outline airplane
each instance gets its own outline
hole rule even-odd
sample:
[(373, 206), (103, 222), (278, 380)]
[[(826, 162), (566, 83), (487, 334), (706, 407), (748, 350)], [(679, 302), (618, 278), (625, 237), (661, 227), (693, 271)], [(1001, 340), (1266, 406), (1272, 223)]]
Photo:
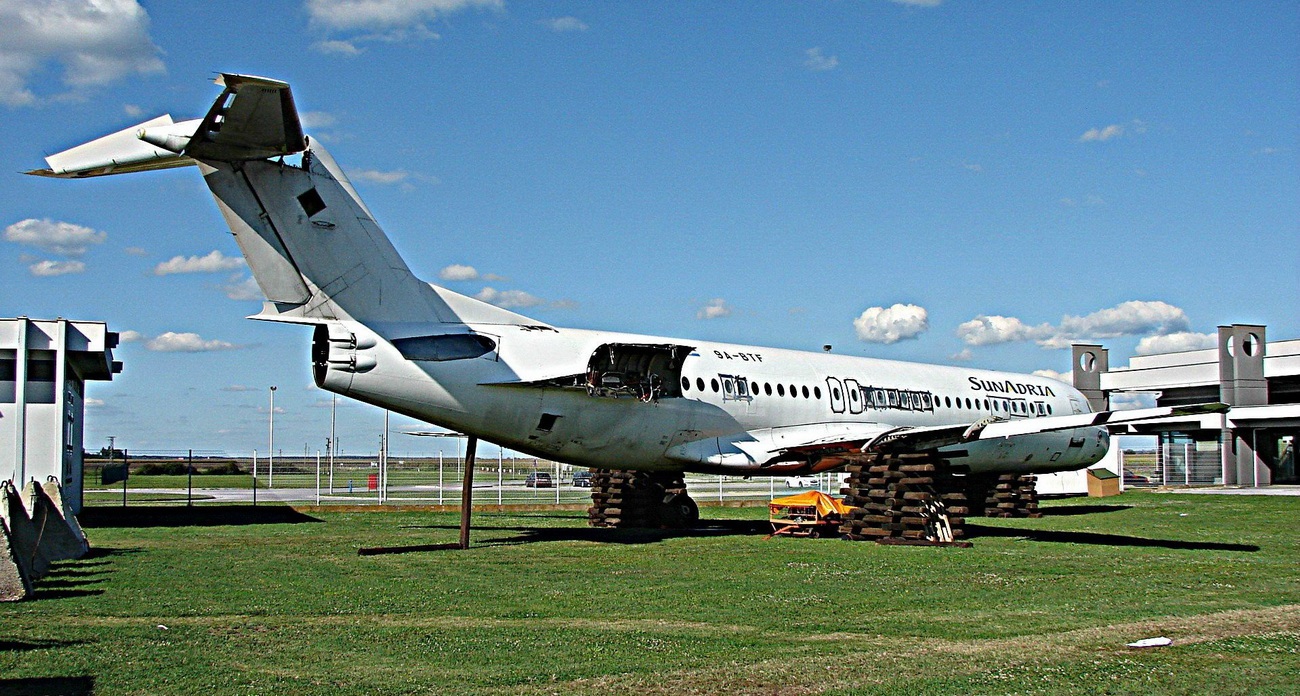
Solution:
[[(1071, 386), (1039, 376), (764, 347), (559, 327), (420, 281), (398, 254), (345, 174), (320, 142), (304, 134), (288, 83), (263, 77), (223, 73), (214, 81), (223, 91), (203, 118), (176, 122), (167, 114), (45, 158), (49, 168), (27, 173), (56, 178), (84, 178), (197, 165), (266, 300), (253, 319), (311, 326), (313, 377), (320, 388), (470, 436), (470, 452), (478, 438), (524, 453), (597, 470), (592, 522), (609, 526), (689, 526), (699, 520), (698, 507), (685, 490), (685, 472), (783, 477), (849, 468), (849, 486), (868, 513), (885, 511), (895, 503), (866, 504), (892, 471), (890, 491), (910, 490), (940, 509), (953, 490), (972, 491), (1028, 475), (1080, 469), (1101, 460), (1109, 446), (1108, 426), (1144, 421), (1209, 406), (1092, 412), (1086, 398)], [(884, 523), (874, 534), (897, 536)]]

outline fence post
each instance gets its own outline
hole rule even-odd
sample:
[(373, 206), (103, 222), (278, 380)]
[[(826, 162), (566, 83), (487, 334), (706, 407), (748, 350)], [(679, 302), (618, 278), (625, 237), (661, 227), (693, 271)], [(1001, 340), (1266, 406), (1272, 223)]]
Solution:
[(193, 452), (191, 448), (187, 453), (187, 507), (192, 507), (192, 487), (193, 465)]

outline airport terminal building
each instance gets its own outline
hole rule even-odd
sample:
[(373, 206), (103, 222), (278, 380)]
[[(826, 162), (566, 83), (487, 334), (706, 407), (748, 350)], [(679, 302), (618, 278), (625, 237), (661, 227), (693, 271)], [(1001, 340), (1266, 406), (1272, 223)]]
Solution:
[(1216, 348), (1131, 357), (1128, 367), (1110, 369), (1106, 349), (1100, 345), (1076, 344), (1073, 348), (1073, 382), (1089, 399), (1095, 411), (1107, 409), (1112, 395), (1122, 393), (1155, 393), (1158, 406), (1171, 406), (1220, 401), (1231, 406), (1226, 413), (1171, 418), (1131, 427), (1130, 434), (1149, 434), (1158, 436), (1159, 485), (1220, 485), (1252, 487), (1300, 483), (1295, 464), (1295, 444), (1300, 431), (1300, 339), (1267, 342), (1263, 325), (1236, 324), (1219, 327)]

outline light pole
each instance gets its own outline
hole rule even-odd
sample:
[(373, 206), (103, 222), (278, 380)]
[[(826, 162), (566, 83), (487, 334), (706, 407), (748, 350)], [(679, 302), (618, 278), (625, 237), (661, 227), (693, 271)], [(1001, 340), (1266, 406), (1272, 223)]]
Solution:
[(330, 425), (330, 435), (328, 448), (329, 456), (329, 493), (333, 495), (333, 483), (336, 445), (336, 420), (337, 394), (332, 394), (332, 399)]
[(274, 458), (275, 451), (274, 448), (274, 397), (277, 387), (275, 386), (269, 386), (269, 438), (268, 461), (268, 488), (273, 488)]

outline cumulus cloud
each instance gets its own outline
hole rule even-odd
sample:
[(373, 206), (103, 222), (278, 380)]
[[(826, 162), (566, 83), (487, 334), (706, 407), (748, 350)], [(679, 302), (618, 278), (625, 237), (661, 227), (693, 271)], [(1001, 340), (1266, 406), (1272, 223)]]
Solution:
[(814, 47), (805, 50), (805, 59), (803, 63), (804, 67), (812, 71), (827, 71), (835, 69), (839, 63), (837, 56), (832, 55), (830, 56), (823, 55), (821, 47)]
[(1077, 341), (1140, 335), (1164, 335), (1188, 330), (1190, 322), (1182, 309), (1161, 301), (1129, 301), (1083, 316), (1067, 315), (1055, 326), (1048, 323), (1029, 325), (1014, 317), (980, 315), (958, 326), (955, 334), (968, 345), (977, 346), (1033, 340), (1043, 348), (1063, 348)]
[(350, 41), (338, 40), (323, 40), (313, 44), (313, 48), (318, 52), (329, 55), (334, 55), (355, 56), (360, 54), (365, 51)]
[(242, 348), (242, 346), (215, 339), (205, 339), (195, 333), (181, 333), (168, 331), (147, 341), (144, 345), (148, 350), (158, 352), (183, 352), (190, 353), (232, 350)]
[(307, 111), (299, 114), (300, 123), (304, 129), (323, 128), (327, 128), (336, 124), (337, 120), (335, 116), (329, 112), (317, 111)]
[(1032, 372), (1032, 375), (1049, 378), (1068, 385), (1073, 385), (1073, 375), (1070, 373), (1063, 373), (1048, 369), (1040, 369)]
[(91, 397), (87, 397), (84, 402), (85, 408), (100, 408), (106, 405), (104, 400)]
[(708, 320), (729, 317), (733, 312), (731, 306), (722, 298), (713, 298), (706, 305), (697, 311), (696, 315), (697, 319)]
[(580, 32), (589, 30), (588, 25), (575, 17), (569, 16), (552, 18), (539, 21), (541, 24), (552, 31), (559, 33), (570, 32)]
[(86, 265), (78, 260), (61, 261), (49, 260), (44, 260), (29, 265), (29, 271), (33, 276), (42, 277), (50, 277), (81, 273), (85, 271)]
[(1156, 406), (1156, 395), (1151, 393), (1133, 393), (1113, 392), (1109, 398), (1109, 405), (1111, 410), (1129, 410), (1147, 408), (1151, 408)]
[(1100, 128), (1092, 128), (1084, 132), (1079, 138), (1079, 142), (1102, 142), (1123, 135), (1124, 131), (1124, 126), (1117, 124), (1113, 124)]
[(474, 267), (460, 264), (452, 264), (441, 269), (438, 274), (440, 279), (448, 281), (464, 281), (475, 280), (479, 278), (479, 273)]
[(1217, 347), (1217, 334), (1211, 333), (1183, 332), (1170, 333), (1172, 334), (1149, 336), (1141, 339), (1134, 350), (1137, 355), (1146, 355), (1197, 350)]
[(129, 343), (141, 341), (144, 337), (140, 332), (132, 330), (119, 331), (119, 343)]
[(546, 301), (521, 290), (497, 290), (491, 287), (486, 287), (474, 296), (478, 300), (504, 308), (520, 308), (533, 307), (544, 304)]
[(63, 67), (63, 82), (72, 93), (58, 97), (74, 96), (87, 88), (108, 84), (130, 75), (162, 72), (164, 68), (159, 49), (149, 37), (149, 15), (135, 0), (6, 0), (0, 3), (0, 103), (13, 107), (39, 104), (43, 100), (30, 89), (28, 81), (52, 62)]
[(4, 230), (4, 240), (42, 249), (48, 252), (68, 256), (80, 256), (86, 253), (89, 246), (103, 243), (107, 237), (107, 233), (71, 223), (51, 220), (47, 218), (38, 220), (29, 218), (10, 225)]
[(226, 271), (244, 266), (246, 262), (242, 257), (227, 257), (218, 250), (214, 250), (203, 256), (185, 256), (179, 255), (157, 265), (152, 271), (154, 275), (161, 276), (175, 274), (208, 273)]
[(927, 311), (922, 307), (910, 304), (895, 304), (890, 307), (870, 307), (853, 321), (856, 333), (859, 339), (865, 342), (891, 344), (903, 340), (914, 339), (929, 329)]
[(387, 185), (395, 184), (403, 182), (410, 176), (409, 172), (404, 170), (382, 171), (370, 169), (361, 169), (350, 172), (350, 178), (378, 184)]
[(227, 282), (218, 287), (227, 298), (239, 301), (262, 300), (264, 296), (260, 287), (252, 276), (244, 276), (237, 274), (230, 277)]
[(360, 2), (356, 0), (307, 0), (306, 6), (312, 26), (326, 30), (345, 31), (391, 32), (407, 29), (425, 30), (424, 23), (467, 9), (478, 8), (497, 9), (503, 6), (502, 0), (367, 0)]

